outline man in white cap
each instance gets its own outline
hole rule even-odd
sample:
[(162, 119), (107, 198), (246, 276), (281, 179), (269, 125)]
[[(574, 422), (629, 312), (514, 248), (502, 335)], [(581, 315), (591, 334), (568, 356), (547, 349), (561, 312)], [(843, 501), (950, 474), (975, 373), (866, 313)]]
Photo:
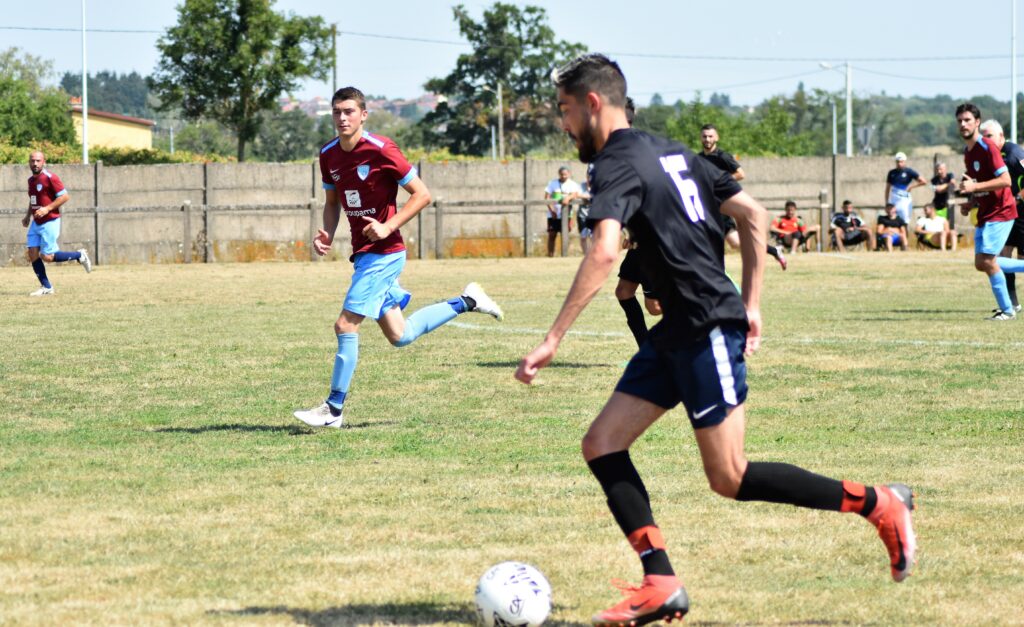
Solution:
[(886, 182), (885, 201), (883, 205), (892, 203), (895, 207), (898, 215), (903, 218), (903, 221), (909, 224), (912, 216), (912, 200), (910, 191), (916, 187), (926, 185), (926, 181), (913, 169), (906, 167), (906, 154), (898, 151), (894, 156), (896, 167), (888, 172)]

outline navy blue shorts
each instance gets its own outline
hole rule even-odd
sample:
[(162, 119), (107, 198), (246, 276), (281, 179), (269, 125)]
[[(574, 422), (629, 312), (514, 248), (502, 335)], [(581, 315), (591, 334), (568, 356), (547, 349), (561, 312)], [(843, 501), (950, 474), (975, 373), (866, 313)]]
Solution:
[(689, 347), (667, 351), (656, 350), (649, 340), (645, 341), (629, 363), (615, 390), (641, 398), (669, 410), (681, 402), (685, 407), (692, 426), (696, 429), (714, 426), (721, 423), (730, 409), (743, 403), (747, 394), (745, 355), (746, 333), (738, 329), (715, 327), (706, 338)]

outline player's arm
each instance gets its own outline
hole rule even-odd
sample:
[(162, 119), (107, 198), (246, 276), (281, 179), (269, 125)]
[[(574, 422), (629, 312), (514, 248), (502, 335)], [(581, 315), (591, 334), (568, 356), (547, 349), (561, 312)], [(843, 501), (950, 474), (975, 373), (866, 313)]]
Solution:
[(377, 241), (386, 238), (414, 217), (431, 202), (432, 198), (428, 188), (419, 176), (414, 176), (401, 186), (411, 195), (400, 210), (383, 223), (369, 217), (363, 219), (368, 221), (362, 232), (372, 241)]
[(725, 200), (721, 205), (721, 212), (733, 218), (737, 224), (737, 230), (740, 237), (740, 249), (742, 261), (742, 296), (747, 312), (750, 329), (747, 337), (746, 354), (751, 354), (759, 348), (761, 335), (760, 294), (765, 264), (766, 250), (767, 210), (744, 190)]
[(892, 184), (887, 181), (885, 189), (885, 197), (883, 202), (883, 206), (889, 203), (889, 200), (891, 192), (891, 185)]
[(336, 189), (332, 187), (325, 189), (325, 200), (322, 218), (323, 228), (319, 230), (313, 241), (314, 250), (318, 255), (323, 256), (330, 250), (340, 218), (340, 204)]
[(994, 191), (1011, 186), (1011, 179), (1008, 171), (1003, 165), (1002, 171), (999, 175), (988, 181), (980, 182), (970, 179), (962, 181), (960, 188), (961, 192), (968, 193)]
[(745, 173), (741, 166), (737, 165), (736, 170), (732, 174), (732, 178), (737, 182), (741, 181), (745, 179)]
[(621, 233), (621, 224), (612, 218), (598, 221), (593, 230), (593, 242), (578, 270), (572, 285), (560, 311), (542, 343), (522, 359), (515, 373), (515, 378), (524, 383), (531, 383), (539, 370), (551, 362), (561, 341), (576, 319), (603, 286), (618, 259)]
[(908, 191), (914, 188), (924, 186), (929, 184), (922, 176), (918, 175), (908, 188)]

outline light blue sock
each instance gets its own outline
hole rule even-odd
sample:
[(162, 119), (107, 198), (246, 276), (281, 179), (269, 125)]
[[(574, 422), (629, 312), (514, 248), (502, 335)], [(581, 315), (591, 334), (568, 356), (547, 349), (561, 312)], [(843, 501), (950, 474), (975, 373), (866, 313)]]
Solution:
[(411, 343), (421, 336), (428, 333), (450, 321), (466, 310), (465, 302), (460, 298), (454, 298), (449, 301), (435, 304), (419, 309), (406, 319), (403, 336), (393, 345), (397, 347), (404, 347)]
[(990, 284), (998, 306), (1001, 311), (1008, 312), (1012, 312), (1013, 308), (1007, 288), (1006, 279), (1002, 271), (989, 276)]
[(326, 402), (336, 409), (342, 409), (358, 360), (359, 345), (357, 333), (337, 334), (338, 344), (338, 351), (336, 355), (331, 381), (331, 392)]
[(1005, 273), (1017, 273), (1024, 272), (1024, 259), (1015, 259), (1007, 257), (997, 257), (997, 262), (1000, 269)]

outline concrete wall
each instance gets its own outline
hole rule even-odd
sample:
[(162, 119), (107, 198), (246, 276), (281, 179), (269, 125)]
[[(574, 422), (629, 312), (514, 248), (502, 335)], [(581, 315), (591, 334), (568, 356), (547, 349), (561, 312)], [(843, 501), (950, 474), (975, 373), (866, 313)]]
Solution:
[[(64, 180), (72, 199), (65, 206), (61, 242), (64, 249), (88, 248), (99, 263), (182, 262), (190, 249), (195, 261), (278, 259), (309, 259), (311, 231), (318, 226), (324, 196), (318, 164), (182, 164), (145, 166), (57, 165), (50, 168)], [(436, 247), (446, 256), (521, 256), (525, 238), (530, 255), (543, 254), (546, 225), (544, 205), (529, 206), (525, 219), (523, 205), (459, 207), (452, 203), (490, 200), (516, 202), (543, 199), (543, 190), (561, 165), (569, 165), (576, 180), (584, 178), (585, 166), (577, 162), (531, 160), (510, 162), (418, 163), (422, 177), (444, 209), (443, 232), (440, 243), (436, 242), (437, 210), (430, 206), (401, 230), (413, 256), (433, 257)], [(825, 190), (828, 204), (832, 203), (832, 157), (826, 157), (743, 159), (744, 188), (771, 210), (780, 212), (786, 199), (795, 200), (805, 221), (820, 222), (820, 193)], [(836, 161), (836, 197), (852, 200), (869, 223), (884, 203), (885, 175), (895, 165), (890, 157), (839, 157)], [(19, 222), (27, 206), (27, 166), (0, 166), (0, 265), (24, 262), (24, 231)], [(345, 258), (349, 254), (348, 231), (342, 224), (333, 255)], [(946, 161), (954, 172), (962, 171), (962, 156), (946, 153), (935, 157)], [(926, 187), (913, 190), (915, 208), (931, 200), (931, 191)], [(932, 172), (931, 162), (908, 164), (929, 180)], [(185, 237), (186, 218), (180, 207), (190, 202), (189, 237)], [(399, 203), (407, 196), (400, 190)]]

